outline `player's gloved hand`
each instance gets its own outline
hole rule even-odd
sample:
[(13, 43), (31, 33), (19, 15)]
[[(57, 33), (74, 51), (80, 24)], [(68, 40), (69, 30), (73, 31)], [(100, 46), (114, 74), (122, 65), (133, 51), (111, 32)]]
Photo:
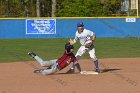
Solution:
[(75, 72), (74, 68), (71, 68), (65, 73), (69, 74), (73, 74)]

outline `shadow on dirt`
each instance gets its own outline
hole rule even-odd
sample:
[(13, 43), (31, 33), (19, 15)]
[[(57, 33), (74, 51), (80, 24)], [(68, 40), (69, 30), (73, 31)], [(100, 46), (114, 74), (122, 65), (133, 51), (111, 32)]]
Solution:
[[(54, 74), (49, 74), (52, 75), (56, 75), (69, 74), (81, 74), (79, 72), (69, 71), (65, 72), (66, 73), (62, 72), (64, 73), (59, 72)], [(100, 73), (104, 73), (116, 71), (120, 70), (122, 69), (102, 69), (101, 68)], [(34, 70), (33, 73), (41, 74), (40, 73), (40, 71), (45, 69), (40, 69), (38, 70)]]
[(102, 69), (101, 72), (102, 73), (110, 72), (120, 70), (122, 69)]

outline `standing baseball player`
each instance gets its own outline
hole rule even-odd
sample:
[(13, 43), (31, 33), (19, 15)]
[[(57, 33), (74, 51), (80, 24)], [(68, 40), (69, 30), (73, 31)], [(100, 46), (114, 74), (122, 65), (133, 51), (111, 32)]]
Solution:
[[(100, 72), (100, 70), (98, 64), (98, 60), (95, 54), (95, 49), (93, 43), (96, 38), (96, 36), (94, 32), (86, 29), (84, 29), (84, 25), (81, 21), (81, 23), (78, 23), (77, 26), (77, 30), (75, 35), (75, 39), (71, 40), (73, 39), (70, 39), (70, 44), (72, 44), (72, 45), (76, 43), (76, 41), (79, 41), (81, 45), (81, 46), (78, 50), (75, 56), (76, 56), (77, 60), (78, 61), (85, 52), (88, 51), (89, 54), (91, 59), (92, 59), (95, 65), (95, 70), (96, 72)], [(72, 69), (74, 69), (74, 64), (73, 67)]]
[(39, 62), (41, 66), (45, 67), (49, 67), (47, 69), (35, 70), (34, 73), (38, 73), (46, 75), (51, 74), (57, 73), (56, 72), (61, 70), (67, 66), (72, 62), (73, 62), (73, 63), (78, 69), (80, 73), (81, 69), (79, 63), (76, 63), (76, 58), (74, 54), (73, 53), (73, 49), (74, 49), (73, 45), (69, 44), (71, 43), (66, 43), (65, 46), (65, 51), (63, 55), (58, 59), (56, 59), (48, 61), (44, 61), (38, 56), (34, 53), (32, 52), (28, 52), (28, 56), (29, 55), (34, 58), (37, 62)]

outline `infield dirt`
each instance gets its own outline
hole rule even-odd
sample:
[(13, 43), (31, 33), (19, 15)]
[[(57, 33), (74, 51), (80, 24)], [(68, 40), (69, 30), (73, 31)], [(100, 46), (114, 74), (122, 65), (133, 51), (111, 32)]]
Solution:
[[(65, 72), (70, 68), (68, 67), (61, 71), (53, 75), (39, 75), (32, 72), (36, 69), (37, 69), (41, 68), (39, 64), (36, 62), (23, 62), (5, 63), (1, 63), (0, 66), (0, 93), (140, 93), (140, 58), (111, 58), (107, 59), (99, 59), (101, 69), (101, 73), (97, 75), (82, 75), (78, 73), (74, 74), (65, 74)], [(93, 70), (94, 66), (91, 60), (87, 59), (88, 60), (80, 60), (80, 62), (82, 70)]]

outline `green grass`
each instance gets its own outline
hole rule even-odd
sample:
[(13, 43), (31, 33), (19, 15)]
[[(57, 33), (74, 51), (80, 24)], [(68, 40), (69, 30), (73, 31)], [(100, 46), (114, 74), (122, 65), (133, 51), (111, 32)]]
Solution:
[[(41, 57), (45, 60), (48, 60), (60, 57), (62, 54), (64, 50), (64, 44), (69, 40), (67, 39), (0, 39), (0, 62), (8, 62), (23, 61), (27, 61), (34, 60), (26, 54), (28, 51), (32, 51), (39, 55)], [(97, 57), (100, 58), (115, 58), (132, 57), (140, 57), (140, 40), (137, 38), (97, 38), (95, 42), (96, 52)], [(80, 45), (78, 42), (75, 46), (75, 54)], [(89, 58), (88, 55), (88, 53), (87, 53), (81, 58)]]
[(109, 38), (107, 39), (98, 39), (96, 42), (96, 48), (97, 54), (99, 58), (120, 58), (127, 57), (125, 58), (132, 57), (140, 57), (140, 40), (137, 38)]

